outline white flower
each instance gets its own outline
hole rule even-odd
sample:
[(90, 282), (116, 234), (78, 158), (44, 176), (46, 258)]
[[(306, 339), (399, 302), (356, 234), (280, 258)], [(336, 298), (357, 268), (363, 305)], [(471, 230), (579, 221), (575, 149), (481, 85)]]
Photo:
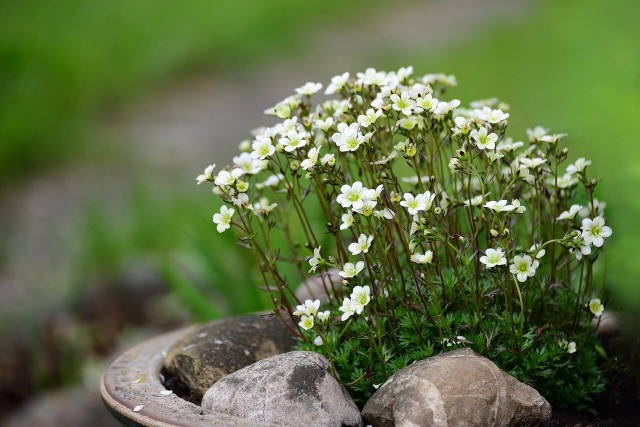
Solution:
[(236, 210), (230, 209), (224, 205), (220, 209), (220, 213), (213, 214), (213, 221), (217, 226), (217, 232), (221, 233), (230, 228), (231, 224), (231, 218)]
[(547, 161), (546, 159), (538, 158), (539, 157), (533, 158), (531, 158), (523, 157), (519, 159), (520, 165), (525, 168), (532, 169), (534, 169), (543, 164)]
[(383, 210), (377, 210), (373, 212), (373, 214), (376, 218), (381, 219), (393, 220), (395, 217), (395, 213), (388, 208), (384, 208)]
[(497, 145), (496, 150), (499, 151), (509, 152), (514, 151), (524, 145), (524, 143), (520, 141), (516, 142), (513, 142), (512, 138), (507, 138), (506, 140), (502, 141)]
[(464, 201), (464, 205), (467, 206), (478, 206), (482, 203), (483, 199), (483, 197), (482, 195), (478, 195), (478, 196), (473, 197), (470, 199)]
[(592, 163), (590, 160), (586, 160), (585, 158), (578, 158), (575, 163), (568, 166), (566, 170), (567, 173), (571, 174), (583, 172), (586, 167)]
[(308, 316), (316, 316), (320, 305), (320, 301), (318, 298), (314, 301), (307, 299), (304, 304), (296, 306), (296, 311), (293, 312), (294, 315), (299, 316), (305, 315)]
[(321, 163), (324, 167), (324, 165), (333, 166), (335, 163), (335, 155), (333, 154), (325, 154), (320, 160)]
[(485, 207), (492, 210), (496, 212), (508, 212), (514, 210), (514, 206), (512, 205), (508, 205), (506, 200), (501, 200), (499, 201), (490, 201), (484, 204), (484, 208)]
[(516, 256), (514, 257), (510, 266), (510, 272), (515, 275), (518, 281), (522, 282), (526, 281), (528, 277), (533, 277), (535, 274), (535, 272), (539, 265), (539, 260), (533, 260), (528, 254), (523, 256)]
[(570, 207), (569, 211), (565, 211), (560, 214), (557, 219), (558, 221), (563, 220), (573, 220), (575, 216), (583, 207), (583, 206), (576, 204), (575, 204)]
[(234, 164), (241, 169), (242, 169), (245, 174), (255, 174), (259, 172), (267, 167), (268, 161), (258, 159), (251, 157), (250, 153), (244, 152), (238, 156), (234, 157), (233, 160)]
[(526, 211), (526, 207), (522, 205), (518, 199), (513, 199), (512, 202), (511, 201), (515, 213), (521, 214), (522, 213)]
[(338, 273), (341, 277), (345, 278), (349, 278), (354, 277), (360, 273), (364, 269), (364, 265), (365, 265), (364, 261), (360, 261), (355, 265), (349, 262), (344, 265), (342, 270)]
[(434, 106), (433, 112), (435, 115), (440, 116), (448, 114), (448, 113), (456, 108), (460, 105), (460, 101), (456, 99), (450, 101), (449, 102), (439, 101), (435, 107)]
[(415, 253), (411, 255), (410, 260), (415, 263), (420, 264), (431, 264), (433, 259), (433, 253), (431, 250), (427, 250), (424, 254), (419, 253)]
[(353, 214), (350, 212), (346, 213), (341, 216), (341, 220), (342, 222), (340, 226), (340, 230), (345, 230), (352, 226), (353, 225), (355, 220), (354, 219)]
[(324, 120), (320, 119), (315, 120), (314, 125), (318, 128), (324, 132), (327, 132), (332, 125), (333, 125), (334, 121), (333, 117), (329, 117)]
[(343, 321), (347, 320), (350, 317), (356, 312), (356, 308), (352, 303), (350, 299), (351, 298), (345, 298), (341, 307), (339, 307), (339, 311), (343, 312), (341, 319)]
[(559, 343), (560, 347), (566, 350), (568, 352), (567, 353), (571, 354), (576, 352), (576, 344), (574, 341), (568, 342), (565, 340), (561, 340)]
[(258, 137), (252, 144), (252, 148), (254, 151), (249, 155), (255, 159), (264, 159), (274, 154), (275, 152), (275, 147), (272, 143), (271, 139), (267, 137)]
[(281, 174), (276, 174), (278, 175), (270, 175), (265, 181), (258, 183), (256, 183), (256, 187), (257, 189), (261, 189), (265, 187), (276, 187), (284, 178), (285, 177)]
[(360, 287), (362, 286), (357, 286), (353, 288), (350, 300), (351, 300), (351, 304), (357, 314), (361, 314), (364, 308), (370, 301), (370, 290), (369, 286)]
[(199, 175), (196, 179), (198, 185), (206, 181), (212, 181), (214, 180), (213, 175), (213, 171), (217, 165), (213, 164), (206, 167), (203, 173)]
[(337, 75), (331, 78), (331, 82), (325, 91), (325, 94), (333, 94), (342, 89), (347, 82), (349, 78), (349, 74), (350, 73), (346, 72), (341, 75)]
[(384, 156), (379, 160), (374, 162), (370, 162), (370, 164), (381, 165), (387, 164), (395, 158), (397, 154), (397, 150), (393, 150), (388, 156)]
[(261, 197), (258, 202), (253, 204), (253, 213), (258, 216), (267, 216), (271, 211), (277, 207), (277, 203), (270, 203), (268, 199), (264, 197)]
[(368, 217), (374, 213), (374, 209), (378, 203), (374, 200), (370, 199), (364, 199), (362, 204), (358, 207), (353, 207), (353, 211)]
[(414, 197), (411, 193), (405, 193), (403, 197), (405, 199), (400, 202), (401, 206), (405, 207), (410, 215), (416, 215), (420, 211), (427, 211), (431, 208), (435, 195), (428, 191)]
[(285, 152), (291, 152), (295, 150), (308, 144), (307, 136), (308, 136), (306, 132), (299, 132), (296, 130), (291, 130), (287, 132), (286, 136), (279, 139), (279, 143), (283, 145)]
[(567, 173), (554, 180), (553, 177), (549, 177), (548, 184), (551, 186), (555, 186), (557, 183), (557, 187), (561, 189), (568, 188), (578, 183), (578, 180), (571, 174)]
[(394, 110), (402, 112), (404, 115), (409, 116), (412, 114), (412, 111), (416, 104), (414, 100), (410, 98), (409, 92), (402, 92), (400, 96), (396, 94), (392, 94), (389, 99), (393, 102), (392, 107)]
[(426, 84), (430, 84), (439, 83), (446, 86), (457, 86), (457, 81), (455, 75), (446, 75), (442, 73), (431, 73), (423, 76), (422, 82)]
[(471, 138), (475, 141), (477, 147), (482, 150), (489, 149), (494, 149), (496, 141), (498, 140), (498, 136), (494, 133), (488, 134), (488, 130), (482, 126), (479, 130), (472, 130), (470, 134)]
[(357, 208), (362, 206), (366, 188), (363, 187), (362, 182), (357, 181), (350, 187), (347, 183), (341, 187), (341, 194), (337, 196), (336, 200), (342, 207), (347, 208), (352, 207)]
[(308, 153), (308, 158), (302, 161), (300, 165), (302, 169), (307, 170), (313, 169), (313, 167), (317, 164), (320, 150), (321, 146), (316, 146), (318, 147), (311, 148)]
[(418, 117), (414, 116), (408, 116), (410, 117), (405, 117), (397, 121), (396, 125), (400, 128), (408, 130), (412, 130), (418, 123)]
[(357, 255), (361, 253), (367, 253), (373, 240), (374, 236), (369, 234), (368, 238), (365, 234), (361, 234), (358, 239), (358, 242), (351, 243), (348, 248), (352, 255)]
[(541, 258), (545, 255), (546, 251), (543, 247), (541, 250), (540, 245), (534, 243), (529, 249), (529, 251), (536, 259), (540, 259)]
[(358, 149), (361, 144), (367, 141), (371, 134), (363, 135), (359, 132), (359, 123), (353, 123), (349, 126), (345, 123), (338, 123), (338, 132), (332, 135), (332, 139), (339, 148), (341, 152), (354, 151)]
[(217, 186), (229, 186), (233, 184), (235, 180), (243, 175), (244, 171), (239, 168), (235, 168), (230, 172), (223, 170), (219, 172), (214, 181)]
[(417, 113), (421, 113), (424, 111), (432, 111), (437, 107), (438, 103), (438, 99), (432, 97), (430, 93), (425, 94), (425, 95), (417, 97), (415, 103), (416, 105), (413, 110)]
[(318, 346), (322, 346), (323, 345), (323, 341), (321, 337), (320, 336), (316, 336), (313, 341), (314, 345)]
[(298, 324), (300, 327), (306, 330), (313, 328), (314, 324), (314, 317), (312, 316), (308, 316), (304, 315), (301, 317), (301, 321)]
[(506, 265), (507, 261), (504, 253), (501, 248), (494, 249), (490, 248), (486, 250), (485, 255), (480, 258), (480, 261), (488, 267), (486, 268), (491, 268), (497, 265)]
[(250, 206), (249, 201), (248, 195), (245, 193), (241, 193), (236, 197), (232, 197), (232, 203), (236, 206), (241, 208)]
[(319, 83), (307, 82), (306, 84), (301, 87), (295, 89), (296, 93), (300, 95), (303, 95), (310, 96), (316, 93), (321, 90), (323, 84)]
[(328, 311), (321, 312), (318, 312), (317, 316), (321, 321), (322, 322), (324, 323), (329, 319), (330, 315), (330, 311), (326, 310)]
[(592, 220), (587, 218), (582, 221), (582, 237), (587, 244), (592, 244), (597, 247), (601, 247), (604, 242), (604, 238), (611, 236), (612, 232), (611, 228), (605, 225), (605, 220), (601, 216), (597, 216)]
[(540, 126), (536, 126), (535, 128), (531, 129), (526, 129), (526, 132), (530, 142), (534, 142), (538, 140), (544, 136), (546, 136), (549, 131), (549, 130), (545, 128)]
[(449, 162), (448, 166), (452, 173), (458, 170), (460, 166), (460, 161), (458, 158), (454, 157), (452, 157)]
[(358, 122), (362, 127), (366, 128), (370, 126), (376, 122), (383, 114), (382, 110), (378, 109), (377, 111), (371, 108), (367, 110), (365, 115), (358, 116)]
[(311, 267), (309, 271), (309, 273), (315, 273), (316, 270), (319, 265), (324, 261), (320, 254), (321, 246), (318, 246), (320, 247), (314, 249), (314, 253), (313, 257), (309, 260), (309, 263)]
[(576, 245), (576, 246), (569, 249), (570, 253), (574, 253), (576, 257), (577, 261), (582, 259), (584, 255), (588, 255), (592, 253), (592, 248), (590, 244), (586, 243), (582, 238)]
[(551, 144), (555, 144), (556, 143), (563, 138), (567, 136), (567, 134), (565, 133), (561, 133), (559, 134), (547, 135), (543, 136), (538, 139), (539, 141), (546, 142)]
[(495, 161), (500, 159), (504, 157), (504, 154), (491, 151), (485, 151), (486, 154), (488, 159), (489, 159), (490, 163), (494, 163)]
[(592, 313), (593, 313), (595, 317), (599, 317), (602, 315), (604, 308), (603, 304), (601, 303), (600, 299), (596, 298), (589, 301), (589, 308)]
[(367, 68), (365, 73), (357, 72), (358, 81), (365, 85), (383, 86), (388, 83), (388, 79), (385, 72), (381, 71), (379, 72), (372, 68)]
[(499, 123), (508, 119), (509, 115), (510, 114), (506, 113), (499, 109), (492, 109), (488, 107), (484, 107), (478, 115), (480, 119), (489, 123), (494, 124)]

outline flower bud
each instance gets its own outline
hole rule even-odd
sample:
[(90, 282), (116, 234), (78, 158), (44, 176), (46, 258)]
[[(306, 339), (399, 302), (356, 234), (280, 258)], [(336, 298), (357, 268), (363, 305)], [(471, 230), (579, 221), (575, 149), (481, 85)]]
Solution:
[(243, 140), (239, 145), (239, 150), (243, 152), (251, 152), (252, 150), (252, 144), (250, 140)]
[(300, 165), (299, 161), (295, 160), (290, 163), (290, 169), (293, 171), (297, 171), (299, 169)]
[(313, 178), (313, 174), (312, 172), (308, 172), (305, 174), (305, 178), (307, 179), (311, 179)]
[(502, 236), (505, 237), (509, 235), (510, 234), (510, 230), (507, 228), (505, 228), (502, 233)]
[(442, 209), (440, 207), (436, 207), (434, 210), (434, 214), (438, 216), (440, 216), (442, 213)]
[(401, 201), (402, 197), (400, 194), (394, 191), (391, 191), (390, 196), (390, 201), (394, 203), (397, 203)]
[(495, 238), (499, 236), (499, 232), (496, 230), (495, 229), (491, 229), (490, 231), (490, 235)]
[(243, 193), (247, 191), (249, 187), (249, 183), (239, 180), (237, 180), (236, 183), (236, 190), (237, 188), (238, 192)]

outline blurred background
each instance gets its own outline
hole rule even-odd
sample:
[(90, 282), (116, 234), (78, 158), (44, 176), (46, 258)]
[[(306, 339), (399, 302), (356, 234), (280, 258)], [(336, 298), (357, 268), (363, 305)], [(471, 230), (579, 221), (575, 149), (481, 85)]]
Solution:
[(640, 152), (637, 126), (640, 116), (640, 3), (635, 0), (401, 0), (393, 2), (369, 0), (307, 2), (278, 0), (156, 2), (152, 0), (57, 0), (0, 1), (0, 425), (116, 426), (102, 405), (97, 390), (101, 370), (118, 352), (154, 334), (192, 322), (269, 307), (263, 295), (255, 291), (251, 257), (235, 249), (231, 235), (218, 236), (210, 219), (217, 203), (205, 186), (197, 187), (194, 179), (209, 164), (227, 165), (251, 129), (273, 122), (261, 113), (309, 80), (327, 84), (334, 74), (374, 67), (385, 71), (412, 64), (417, 74), (441, 72), (456, 74), (460, 85), (450, 94), (465, 101), (496, 96), (511, 105), (510, 135), (524, 140), (526, 128), (540, 125), (569, 134), (570, 159), (591, 158), (590, 175), (602, 178), (596, 195), (607, 203), (607, 222), (615, 232), (607, 242), (607, 284), (616, 305), (633, 314), (640, 306), (640, 225)]

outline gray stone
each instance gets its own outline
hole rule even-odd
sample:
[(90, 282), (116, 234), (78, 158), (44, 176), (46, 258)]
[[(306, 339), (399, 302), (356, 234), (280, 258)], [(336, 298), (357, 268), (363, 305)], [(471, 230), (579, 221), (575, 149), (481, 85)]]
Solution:
[(291, 334), (280, 319), (259, 315), (247, 315), (249, 316), (232, 317), (218, 320), (190, 329), (186, 335), (170, 348), (164, 360), (164, 371), (175, 382), (180, 383), (191, 392), (190, 400), (198, 402), (208, 388), (220, 379), (231, 373), (262, 359), (291, 350), (295, 342)]
[(471, 349), (463, 348), (414, 363), (397, 372), (369, 399), (362, 412), (363, 417), (375, 427), (386, 426), (505, 426), (542, 425), (551, 418), (551, 406), (535, 389), (517, 380), (500, 369), (488, 359), (478, 355)]
[(263, 360), (225, 377), (212, 386), (206, 393), (202, 402), (202, 407), (211, 411), (237, 417), (284, 426), (362, 426), (362, 418), (356, 405), (343, 386), (335, 380), (328, 370), (329, 361), (318, 353), (297, 351), (279, 355)]
[(332, 292), (332, 283), (336, 290), (341, 288), (342, 277), (338, 275), (339, 270), (335, 269), (330, 269), (326, 272), (310, 278), (300, 284), (295, 293), (297, 299), (303, 303), (306, 299), (314, 300), (319, 299), (322, 304), (326, 303), (330, 300), (326, 291)]

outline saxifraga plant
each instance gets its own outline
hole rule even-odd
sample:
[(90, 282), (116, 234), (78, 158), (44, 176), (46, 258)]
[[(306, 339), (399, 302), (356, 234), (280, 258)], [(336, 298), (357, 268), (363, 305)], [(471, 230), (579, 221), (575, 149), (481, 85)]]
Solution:
[[(233, 165), (215, 173), (212, 164), (197, 179), (198, 183), (213, 182), (213, 190), (225, 204), (212, 218), (220, 233), (232, 227), (239, 235), (239, 244), (253, 251), (259, 264), (265, 290), (270, 294), (276, 316), (281, 317), (299, 339), (298, 349), (317, 351), (329, 358), (333, 375), (349, 388), (357, 403), (363, 403), (392, 373), (417, 360), (466, 345), (521, 380), (534, 386), (555, 406), (583, 409), (605, 387), (596, 356), (603, 353), (594, 333), (603, 310), (603, 287), (594, 284), (594, 265), (611, 230), (604, 222), (605, 204), (593, 196), (598, 182), (587, 177), (588, 160), (567, 161), (568, 150), (559, 145), (565, 134), (553, 134), (541, 127), (528, 130), (526, 143), (506, 136), (509, 106), (495, 99), (476, 101), (464, 108), (458, 99), (444, 101), (447, 88), (457, 84), (454, 76), (437, 74), (414, 77), (411, 66), (391, 73), (368, 69), (354, 77), (347, 73), (333, 77), (324, 94), (334, 97), (314, 105), (311, 100), (323, 85), (309, 82), (265, 113), (281, 120), (276, 125), (256, 130), (254, 141), (244, 141)], [(317, 293), (303, 302), (295, 296), (300, 281)]]

